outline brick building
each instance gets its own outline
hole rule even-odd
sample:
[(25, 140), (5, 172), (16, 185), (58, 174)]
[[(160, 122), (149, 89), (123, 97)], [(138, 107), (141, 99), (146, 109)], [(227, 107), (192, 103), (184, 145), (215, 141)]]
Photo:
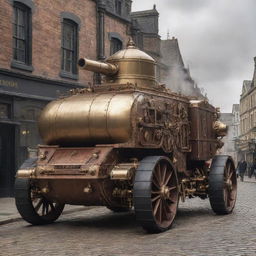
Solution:
[(107, 56), (123, 47), (128, 38), (130, 23), (131, 0), (108, 0), (107, 2), (99, 0), (86, 0), (82, 1), (70, 0), (57, 0), (53, 1), (39, 0), (0, 0), (0, 43), (1, 47), (0, 58), (0, 196), (11, 195), (15, 171), (20, 164), (28, 157), (29, 152), (33, 152), (40, 141), (37, 130), (37, 119), (43, 107), (50, 101), (74, 88), (86, 86), (90, 82), (97, 82), (97, 76), (89, 72), (79, 72), (76, 65), (78, 56), (85, 56), (89, 58), (102, 60)]

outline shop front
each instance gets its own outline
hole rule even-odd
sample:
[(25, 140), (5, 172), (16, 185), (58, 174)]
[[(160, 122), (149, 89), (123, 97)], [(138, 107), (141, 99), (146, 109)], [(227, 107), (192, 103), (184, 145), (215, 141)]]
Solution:
[(37, 122), (40, 113), (45, 105), (50, 101), (62, 95), (67, 94), (70, 89), (81, 87), (81, 85), (72, 84), (56, 81), (52, 81), (36, 77), (31, 77), (21, 74), (19, 74), (4, 70), (0, 70), (0, 197), (12, 196), (15, 174), (18, 168), (25, 160), (36, 152), (37, 145), (41, 143), (41, 140), (38, 133)]

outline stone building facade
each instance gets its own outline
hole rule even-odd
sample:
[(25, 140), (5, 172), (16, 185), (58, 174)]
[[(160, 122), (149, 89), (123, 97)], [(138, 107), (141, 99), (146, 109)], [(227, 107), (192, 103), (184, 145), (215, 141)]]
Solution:
[(254, 61), (255, 68), (254, 69), (253, 79), (251, 81), (247, 80), (243, 82), (242, 93), (240, 99), (240, 134), (239, 138), (238, 145), (239, 154), (243, 157), (249, 162), (251, 163), (256, 161), (256, 58), (255, 56)]
[(233, 137), (235, 149), (234, 159), (236, 163), (239, 161), (240, 157), (238, 148), (238, 144), (240, 133), (240, 113), (239, 108), (240, 110), (240, 105), (238, 104), (233, 104), (232, 109), (233, 119), (232, 124), (233, 122)]
[(230, 155), (235, 161), (236, 163), (236, 154), (234, 137), (235, 127), (233, 121), (234, 121), (234, 117), (233, 113), (221, 113), (220, 117), (220, 121), (222, 122), (228, 126), (228, 132), (226, 136), (222, 139), (222, 141), (224, 144), (224, 146), (220, 149), (219, 149), (218, 153), (223, 155)]

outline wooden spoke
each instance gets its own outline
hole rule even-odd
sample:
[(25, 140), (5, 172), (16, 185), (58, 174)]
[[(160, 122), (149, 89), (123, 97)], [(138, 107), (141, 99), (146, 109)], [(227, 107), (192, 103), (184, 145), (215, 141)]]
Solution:
[(154, 216), (156, 216), (157, 212), (158, 211), (161, 200), (162, 199), (158, 199), (155, 205), (153, 212)]
[(161, 184), (163, 185), (165, 182), (165, 178), (167, 169), (167, 165), (165, 164), (163, 164), (162, 171), (162, 180)]
[(167, 177), (164, 184), (166, 186), (170, 180), (172, 176), (173, 172), (171, 171), (167, 176)]
[(35, 208), (35, 211), (38, 212), (43, 202), (43, 199), (41, 198), (34, 208)]
[(160, 187), (161, 185), (161, 179), (159, 177), (157, 172), (155, 172), (153, 176), (153, 180), (155, 180), (155, 183), (159, 184), (156, 186)]
[(177, 188), (177, 186), (172, 186), (174, 187), (169, 187), (168, 190), (171, 191)]
[(158, 195), (156, 196), (150, 200), (153, 202), (154, 202), (158, 199), (159, 199), (161, 195)]

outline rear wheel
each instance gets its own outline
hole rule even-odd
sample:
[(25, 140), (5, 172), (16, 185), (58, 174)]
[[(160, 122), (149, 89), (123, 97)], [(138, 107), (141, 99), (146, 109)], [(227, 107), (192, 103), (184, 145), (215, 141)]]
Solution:
[(228, 214), (232, 212), (235, 206), (237, 193), (237, 178), (234, 163), (231, 157), (223, 155), (219, 155), (214, 157), (211, 165), (209, 177), (209, 198), (212, 209), (216, 214)]
[(50, 201), (36, 190), (35, 186), (32, 184), (30, 179), (22, 178), (16, 178), (15, 185), (15, 198), (16, 206), (19, 212), (23, 219), (30, 223), (34, 225), (40, 225), (49, 224), (55, 221), (61, 214), (65, 205), (59, 203)]
[(133, 191), (135, 212), (137, 221), (141, 224), (144, 229), (149, 232), (154, 233), (162, 232), (170, 228), (176, 215), (179, 198), (179, 193), (177, 175), (175, 169), (167, 157), (159, 156), (151, 156), (145, 158), (141, 161), (136, 173)]

